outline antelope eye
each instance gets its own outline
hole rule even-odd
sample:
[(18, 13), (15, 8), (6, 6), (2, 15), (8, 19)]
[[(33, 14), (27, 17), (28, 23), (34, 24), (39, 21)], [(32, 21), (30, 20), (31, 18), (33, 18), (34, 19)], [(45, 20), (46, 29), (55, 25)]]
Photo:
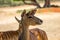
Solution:
[(28, 18), (32, 18), (30, 15)]

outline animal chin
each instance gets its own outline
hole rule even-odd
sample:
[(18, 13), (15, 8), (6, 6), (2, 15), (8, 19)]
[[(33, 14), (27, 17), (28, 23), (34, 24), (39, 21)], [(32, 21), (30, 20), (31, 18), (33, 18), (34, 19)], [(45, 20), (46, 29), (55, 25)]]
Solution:
[(42, 21), (38, 23), (40, 25), (44, 22)]
[(36, 26), (36, 24), (32, 24), (32, 26)]
[(32, 26), (36, 26), (36, 24), (32, 24)]
[(36, 24), (40, 25), (43, 24), (41, 23), (43, 22), (40, 22)]

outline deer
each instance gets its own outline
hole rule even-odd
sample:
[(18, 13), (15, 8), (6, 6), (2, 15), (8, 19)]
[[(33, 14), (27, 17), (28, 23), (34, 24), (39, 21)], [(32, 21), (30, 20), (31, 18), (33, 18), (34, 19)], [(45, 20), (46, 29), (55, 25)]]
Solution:
[(18, 36), (20, 35), (22, 31), (21, 27), (19, 27), (19, 29), (15, 31), (12, 31), (0, 32), (0, 40), (18, 40)]
[[(44, 30), (36, 28), (32, 29), (30, 29), (30, 32), (33, 33), (35, 39), (36, 38), (38, 40), (48, 40), (48, 38), (46, 32)], [(33, 37), (32, 36), (32, 38), (33, 38)]]
[[(44, 22), (40, 19), (34, 16), (35, 13), (36, 13), (36, 10), (35, 9), (28, 12), (28, 13), (26, 13), (26, 10), (24, 10), (24, 12), (22, 13), (22, 15), (21, 15), (21, 21), (19, 22), (19, 19), (18, 18), (16, 18), (19, 24), (21, 24), (22, 25), (22, 32), (19, 37), (18, 40), (48, 40), (47, 35), (46, 35), (46, 32), (40, 29), (37, 28), (29, 30), (29, 27), (30, 25), (35, 26), (35, 25), (41, 25)], [(21, 22), (21, 23), (20, 23)]]

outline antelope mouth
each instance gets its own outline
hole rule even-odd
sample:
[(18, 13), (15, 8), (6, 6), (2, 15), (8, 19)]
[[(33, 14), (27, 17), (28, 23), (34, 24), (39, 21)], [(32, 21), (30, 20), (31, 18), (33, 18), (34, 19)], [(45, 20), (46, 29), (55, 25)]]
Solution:
[(39, 25), (40, 25), (44, 22), (41, 20), (38, 22), (36, 23)]

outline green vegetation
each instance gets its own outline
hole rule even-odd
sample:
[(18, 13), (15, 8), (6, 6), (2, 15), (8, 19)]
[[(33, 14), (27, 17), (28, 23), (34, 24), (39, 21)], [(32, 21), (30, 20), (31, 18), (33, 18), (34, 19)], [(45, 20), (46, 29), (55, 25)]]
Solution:
[[(0, 7), (12, 6), (17, 6), (24, 5), (24, 2), (21, 0), (0, 0)], [(25, 2), (30, 3), (32, 2), (29, 0)]]
[(0, 7), (11, 6), (18, 6), (23, 4), (23, 2), (22, 1), (10, 0), (0, 0)]
[(17, 10), (16, 13), (21, 13), (23, 11), (21, 10)]
[[(0, 7), (12, 6), (17, 6), (24, 5), (23, 0), (0, 0)], [(25, 1), (28, 3), (31, 3), (31, 1), (29, 0)], [(36, 0), (39, 2), (43, 1), (45, 0)], [(60, 0), (50, 0), (53, 1), (60, 1)]]
[[(23, 10), (17, 10), (16, 13), (18, 13), (18, 14), (23, 12)], [(27, 9), (26, 12), (28, 12), (33, 9)]]

